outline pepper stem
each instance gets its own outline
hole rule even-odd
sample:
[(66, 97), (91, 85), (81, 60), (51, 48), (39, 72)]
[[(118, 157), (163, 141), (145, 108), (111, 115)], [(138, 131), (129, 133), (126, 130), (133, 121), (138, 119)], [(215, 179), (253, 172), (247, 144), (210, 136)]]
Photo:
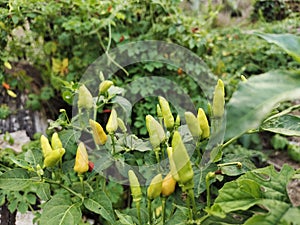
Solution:
[(140, 225), (142, 225), (141, 219), (140, 206), (140, 201), (137, 201), (136, 204), (137, 213), (139, 224)]
[(78, 174), (80, 181), (82, 189), (82, 195), (85, 196), (85, 189), (84, 185), (83, 176), (82, 174)]
[(114, 133), (110, 133), (109, 135), (111, 136), (112, 144), (112, 155), (116, 154), (115, 153), (115, 146)]
[(151, 199), (148, 198), (147, 201), (148, 213), (148, 217), (149, 225), (152, 225), (152, 214), (151, 203)]
[(166, 197), (162, 197), (162, 219), (163, 225), (165, 225), (165, 219), (166, 215), (164, 214), (166, 214), (165, 210), (166, 212), (165, 208), (166, 204)]

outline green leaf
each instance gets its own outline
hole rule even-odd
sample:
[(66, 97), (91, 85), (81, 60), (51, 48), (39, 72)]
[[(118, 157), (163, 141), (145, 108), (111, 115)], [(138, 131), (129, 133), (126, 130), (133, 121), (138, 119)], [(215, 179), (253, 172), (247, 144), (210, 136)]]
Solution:
[(24, 190), (27, 187), (32, 183), (26, 170), (19, 168), (15, 169), (13, 169), (8, 171), (4, 173), (0, 176), (0, 189), (2, 189), (14, 191)]
[(39, 150), (28, 150), (27, 152), (26, 150), (25, 156), (25, 160), (31, 164), (31, 165), (36, 166), (39, 164), (42, 165), (43, 159), (42, 152)]
[(50, 184), (46, 183), (38, 183), (38, 185), (37, 183), (38, 187), (36, 191), (36, 193), (40, 199), (44, 200), (45, 201), (49, 200), (51, 195), (50, 188)]
[(255, 34), (264, 39), (270, 43), (273, 43), (279, 46), (297, 61), (300, 62), (300, 37), (292, 34), (269, 34), (257, 33)]
[(111, 202), (110, 200), (105, 193), (106, 192), (100, 191), (102, 192), (98, 191), (99, 192), (94, 192), (90, 198), (85, 199), (84, 202), (84, 206), (89, 210), (100, 215), (106, 220), (112, 224), (116, 223), (115, 222), (114, 214)]
[(119, 219), (120, 224), (127, 225), (133, 225), (134, 223), (131, 216), (127, 215), (122, 213), (117, 210), (115, 210), (116, 214)]
[(242, 134), (252, 129), (256, 129), (271, 110), (279, 103), (286, 100), (292, 100), (300, 97), (300, 71), (296, 71), (290, 72), (286, 71), (276, 70), (261, 75), (250, 77), (247, 82), (241, 83), (227, 105), (227, 124), (225, 136), (225, 140)]
[(56, 195), (44, 205), (42, 209), (43, 213), (41, 214), (40, 223), (40, 224), (47, 225), (52, 225), (56, 224), (63, 225), (73, 225), (78, 224), (81, 220), (82, 214), (79, 203), (72, 203), (69, 197), (65, 195)]
[(299, 116), (291, 115), (283, 115), (285, 116), (277, 117), (275, 118), (267, 121), (262, 124), (261, 128), (264, 130), (288, 136), (300, 136), (300, 118)]
[[(217, 216), (222, 215), (222, 211), (227, 214), (232, 212), (245, 211), (256, 205), (262, 208), (264, 211), (255, 212), (244, 224), (248, 225), (261, 224), (259, 225), (286, 224), (291, 224), (291, 214), (295, 218), (299, 217), (300, 208), (294, 208), (290, 202), (287, 192), (286, 187), (289, 181), (295, 173), (294, 169), (286, 165), (285, 164), (280, 172), (276, 171), (273, 166), (266, 167), (248, 172), (236, 180), (225, 184), (219, 192), (219, 194), (210, 210), (209, 209), (210, 214)], [(293, 224), (300, 224), (300, 222), (293, 220)]]

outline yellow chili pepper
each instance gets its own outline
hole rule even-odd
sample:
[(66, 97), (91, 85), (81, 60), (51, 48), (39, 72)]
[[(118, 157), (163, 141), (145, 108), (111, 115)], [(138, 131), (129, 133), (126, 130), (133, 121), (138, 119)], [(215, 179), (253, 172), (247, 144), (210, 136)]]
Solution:
[(222, 117), (224, 113), (225, 97), (224, 84), (222, 80), (220, 79), (219, 79), (216, 86), (215, 87), (212, 110), (214, 118), (215, 117)]
[(165, 125), (168, 130), (172, 130), (174, 126), (174, 118), (171, 111), (169, 104), (167, 100), (161, 96), (158, 97), (160, 107), (161, 109)]
[(54, 133), (53, 134), (51, 140), (52, 149), (55, 150), (60, 148), (64, 148), (63, 147), (62, 143), (59, 137), (57, 132), (56, 132)]
[(131, 192), (131, 196), (132, 194), (133, 200), (134, 202), (138, 202), (141, 201), (142, 194), (140, 184), (137, 177), (136, 176), (133, 170), (129, 170), (128, 173), (130, 186)]
[(105, 80), (101, 82), (99, 86), (99, 90), (100, 94), (103, 94), (108, 91), (108, 90), (113, 84), (113, 82), (109, 80)]
[(208, 138), (210, 135), (210, 129), (209, 125), (208, 120), (204, 111), (201, 107), (200, 109), (199, 107), (197, 116), (198, 122), (200, 125), (200, 127), (202, 131), (202, 139)]
[(185, 112), (185, 116), (186, 122), (191, 133), (193, 137), (201, 137), (202, 131), (200, 127), (200, 124), (199, 124), (197, 119), (195, 115), (191, 112)]
[(118, 126), (117, 113), (114, 108), (113, 110), (112, 108), (110, 116), (106, 125), (106, 129), (109, 134), (115, 133), (114, 132), (117, 130)]
[(150, 139), (150, 142), (154, 149), (158, 147), (166, 138), (165, 133), (160, 123), (155, 120), (151, 115), (147, 115), (146, 118), (146, 127), (148, 131)]
[(165, 178), (163, 180), (162, 184), (162, 188), (161, 192), (162, 196), (166, 197), (171, 195), (175, 190), (176, 185), (176, 181), (173, 177), (170, 171)]
[(101, 125), (97, 122), (91, 119), (89, 119), (89, 123), (92, 129), (93, 134), (93, 138), (94, 138), (96, 144), (99, 145), (103, 145), (105, 144), (107, 140), (107, 136), (104, 130)]
[(89, 169), (89, 164), (87, 151), (85, 146), (83, 142), (80, 142), (78, 146), (76, 156), (74, 168), (74, 171), (80, 174), (87, 172)]
[(159, 174), (155, 176), (152, 180), (147, 190), (147, 195), (148, 199), (152, 199), (151, 200), (156, 198), (156, 197), (160, 196), (162, 189), (162, 176), (163, 175)]
[(52, 152), (50, 153), (45, 157), (44, 162), (44, 167), (52, 167), (56, 165), (61, 159), (63, 156), (65, 152), (65, 149), (63, 148), (59, 148), (55, 150), (50, 151)]
[(86, 87), (84, 84), (80, 86), (78, 90), (78, 100), (77, 105), (78, 103), (78, 108), (82, 108), (91, 109), (93, 106), (93, 98), (90, 92)]
[(50, 144), (48, 139), (43, 135), (41, 135), (40, 140), (42, 150), (44, 158), (52, 152), (52, 148)]
[[(172, 143), (173, 152), (172, 156), (177, 174), (179, 179), (177, 180), (184, 191), (187, 190), (192, 189), (194, 186), (194, 182), (193, 180), (194, 174), (190, 160), (189, 156), (181, 138), (179, 131), (175, 131), (173, 136)], [(175, 178), (176, 180), (176, 176), (172, 176)]]

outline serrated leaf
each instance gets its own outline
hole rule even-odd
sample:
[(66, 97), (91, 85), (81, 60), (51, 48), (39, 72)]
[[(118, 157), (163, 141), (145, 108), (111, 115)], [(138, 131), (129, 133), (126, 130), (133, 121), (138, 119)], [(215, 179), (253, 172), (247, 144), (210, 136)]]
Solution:
[(273, 43), (279, 46), (297, 61), (300, 62), (300, 37), (292, 34), (273, 34), (255, 33), (260, 37), (261, 37), (270, 43)]
[[(264, 210), (254, 214), (243, 224), (250, 225), (258, 224), (263, 225), (268, 225), (277, 224), (281, 225), (290, 224), (290, 215), (299, 216), (300, 209), (294, 208), (290, 202), (287, 194), (286, 187), (289, 181), (295, 173), (294, 169), (286, 165), (285, 164), (280, 172), (276, 171), (273, 166), (266, 167), (248, 172), (236, 180), (231, 182), (226, 183), (220, 191), (218, 196), (216, 199), (214, 204), (211, 208), (212, 214), (214, 209), (216, 210), (216, 215), (220, 214), (220, 209), (227, 214), (232, 212), (236, 212), (241, 210), (244, 211), (255, 205), (260, 207)], [(300, 223), (293, 220), (293, 224), (300, 224)]]
[(225, 136), (225, 140), (242, 134), (252, 129), (258, 128), (263, 120), (274, 107), (279, 103), (283, 101), (296, 99), (300, 97), (300, 72), (298, 71), (291, 72), (278, 70), (249, 78), (247, 82), (241, 82), (237, 90), (233, 95), (226, 107), (227, 109), (227, 124)]
[(91, 197), (84, 200), (84, 206), (89, 210), (100, 215), (106, 220), (110, 223), (113, 224), (115, 223), (115, 219), (113, 216), (113, 210), (112, 205), (110, 199), (106, 196), (105, 192), (94, 192)]
[(263, 130), (272, 132), (288, 136), (300, 136), (300, 118), (299, 116), (291, 115), (283, 115), (285, 116), (277, 117), (267, 121), (261, 125), (261, 127)]
[(82, 213), (80, 207), (80, 203), (72, 203), (69, 197), (65, 195), (56, 195), (44, 205), (42, 209), (43, 213), (41, 214), (40, 223), (40, 224), (47, 225), (55, 225), (53, 224), (62, 225), (73, 225), (77, 224), (81, 221)]
[(31, 184), (32, 182), (26, 170), (19, 168), (15, 169), (13, 169), (8, 171), (4, 173), (0, 176), (0, 189), (2, 189), (14, 191), (18, 191), (23, 190)]

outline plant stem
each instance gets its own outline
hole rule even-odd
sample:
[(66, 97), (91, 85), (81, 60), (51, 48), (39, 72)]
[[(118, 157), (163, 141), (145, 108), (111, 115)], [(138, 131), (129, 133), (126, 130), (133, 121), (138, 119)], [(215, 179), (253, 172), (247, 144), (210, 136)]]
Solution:
[(46, 183), (59, 185), (59, 186), (68, 191), (74, 195), (80, 198), (81, 198), (82, 202), (84, 199), (84, 197), (80, 194), (74, 191), (68, 187), (64, 185), (54, 181), (50, 180), (44, 178), (44, 180)]
[(152, 225), (152, 214), (151, 203), (151, 199), (148, 198), (147, 200), (148, 212), (148, 219), (149, 225)]
[(79, 176), (80, 181), (82, 188), (82, 195), (85, 196), (85, 189), (84, 185), (83, 176), (82, 174), (77, 175)]
[(137, 201), (136, 204), (137, 213), (139, 224), (140, 225), (142, 225), (141, 219), (140, 206), (140, 201)]
[(188, 192), (188, 197), (190, 198), (192, 205), (192, 212), (193, 216), (192, 217), (194, 218), (197, 212), (196, 211), (196, 206), (194, 194), (194, 190), (193, 189), (189, 189)]
[(116, 154), (115, 153), (115, 146), (114, 133), (110, 133), (112, 134), (108, 134), (111, 136), (112, 144), (112, 155)]
[(165, 216), (166, 218), (165, 213), (166, 199), (166, 197), (162, 197), (162, 217), (163, 225), (165, 225)]
[(187, 192), (186, 202), (188, 210), (189, 216), (189, 220), (193, 220), (193, 217), (191, 209), (190, 198), (188, 193)]

